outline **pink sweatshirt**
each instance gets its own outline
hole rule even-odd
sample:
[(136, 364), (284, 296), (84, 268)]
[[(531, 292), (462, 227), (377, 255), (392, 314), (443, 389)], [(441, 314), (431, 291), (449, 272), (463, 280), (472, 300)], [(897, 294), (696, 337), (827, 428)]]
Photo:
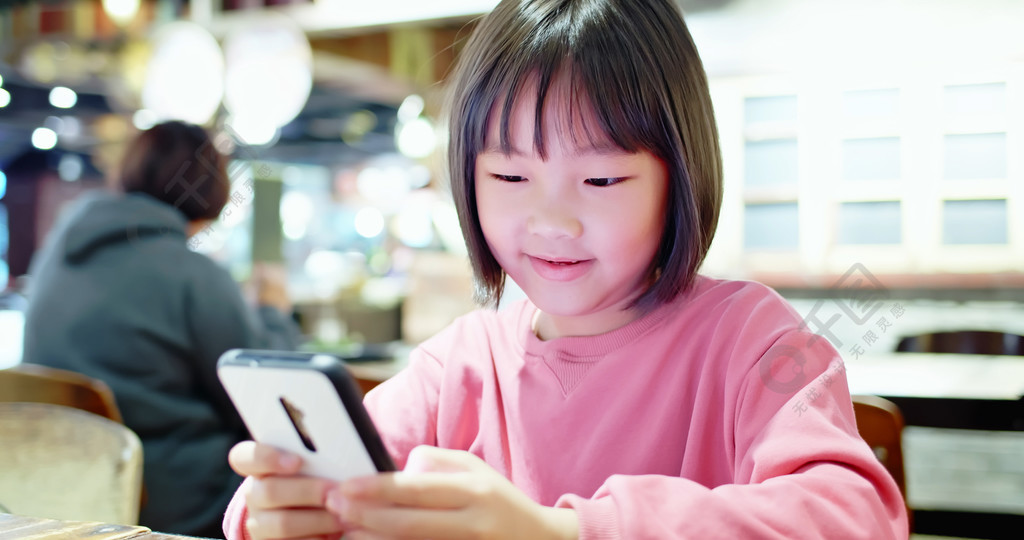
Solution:
[[(370, 393), (365, 403), (400, 468), (413, 447), (423, 444), (465, 450), (477, 455), (542, 504), (576, 509), (582, 539), (760, 538), (867, 539), (908, 538), (905, 504), (893, 480), (858, 436), (841, 358), (827, 341), (808, 332), (790, 306), (772, 290), (758, 283), (699, 278), (682, 297), (621, 328), (602, 335), (540, 341), (530, 329), (536, 308), (524, 301), (498, 312), (480, 310), (463, 317), (413, 351), (409, 367)], [(237, 493), (224, 521), (228, 538), (244, 538), (244, 500)]]

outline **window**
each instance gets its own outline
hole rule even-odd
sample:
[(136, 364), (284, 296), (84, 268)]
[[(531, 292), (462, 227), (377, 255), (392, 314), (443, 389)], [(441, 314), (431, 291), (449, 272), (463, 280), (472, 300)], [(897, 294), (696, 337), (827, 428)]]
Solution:
[(840, 274), (858, 261), (882, 273), (989, 272), (1024, 267), (1024, 222), (1016, 212), (1024, 203), (1024, 164), (1015, 151), (1024, 137), (1024, 72), (1015, 64), (983, 66), (968, 72), (898, 74), (874, 73), (861, 79), (872, 87), (844, 87), (845, 80), (769, 75), (725, 76), (712, 81), (726, 162), (726, 199), (718, 243), (729, 242), (715, 257), (716, 271), (728, 272), (740, 268), (756, 273), (785, 271)]
[(1007, 228), (1007, 202), (1004, 198), (993, 200), (956, 200), (944, 201), (943, 210), (943, 243), (951, 245), (968, 244), (1006, 244), (1008, 240)]
[(970, 134), (945, 135), (943, 151), (944, 178), (950, 180), (975, 179), (992, 179), (1005, 178), (1007, 174), (1007, 142), (1005, 133), (981, 133)]
[(996, 118), (1006, 113), (1006, 83), (996, 83), (946, 86), (944, 90), (943, 105), (947, 117), (955, 119), (976, 118)]
[(799, 242), (798, 211), (797, 197), (800, 178), (798, 131), (798, 99), (796, 95), (750, 96), (744, 99), (744, 196), (743, 241), (745, 248), (753, 250), (797, 250)]
[(885, 201), (883, 202), (847, 202), (840, 205), (839, 209), (838, 244), (899, 244), (902, 240), (902, 232), (901, 203), (897, 201)]
[(798, 230), (798, 203), (746, 204), (744, 218), (744, 229), (745, 247), (749, 249), (762, 250), (795, 250), (799, 243)]

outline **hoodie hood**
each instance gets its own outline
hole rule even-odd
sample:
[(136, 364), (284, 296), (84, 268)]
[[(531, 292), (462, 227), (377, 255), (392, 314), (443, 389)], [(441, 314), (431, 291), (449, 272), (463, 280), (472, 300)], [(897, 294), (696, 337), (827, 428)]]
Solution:
[(139, 194), (115, 195), (105, 193), (87, 197), (72, 210), (64, 226), (67, 230), (63, 253), (67, 264), (76, 264), (85, 261), (98, 251), (108, 246), (145, 240), (160, 236), (176, 237), (185, 242), (187, 219), (174, 208), (147, 195)]

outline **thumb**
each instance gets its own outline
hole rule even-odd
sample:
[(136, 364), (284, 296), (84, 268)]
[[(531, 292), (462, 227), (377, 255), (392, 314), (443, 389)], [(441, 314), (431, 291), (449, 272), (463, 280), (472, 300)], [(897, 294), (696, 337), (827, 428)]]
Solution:
[(403, 471), (415, 473), (426, 472), (471, 472), (487, 465), (477, 457), (465, 451), (437, 448), (433, 446), (421, 445), (414, 448), (410, 453)]

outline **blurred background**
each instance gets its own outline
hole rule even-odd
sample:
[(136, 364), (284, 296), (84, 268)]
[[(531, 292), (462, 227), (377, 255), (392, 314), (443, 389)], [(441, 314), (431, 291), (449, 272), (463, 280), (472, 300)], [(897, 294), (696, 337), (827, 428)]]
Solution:
[[(205, 125), (217, 134), (218, 147), (232, 156), (233, 195), (219, 222), (191, 242), (245, 283), (255, 262), (283, 264), (298, 318), (311, 343), (326, 348), (354, 341), (417, 343), (472, 307), (472, 284), (461, 235), (440, 171), (438, 114), (446, 75), (477, 18), (497, 2), (482, 0), (0, 0), (0, 282), (16, 290), (26, 279), (30, 259), (67, 203), (85, 191), (100, 188), (133, 133), (163, 119), (178, 118)], [(913, 337), (943, 331), (991, 331), (1005, 354), (1024, 329), (1024, 15), (1024, 1), (1008, 0), (680, 0), (709, 75), (725, 162), (726, 190), (720, 225), (703, 272), (714, 276), (758, 280), (777, 288), (852, 364), (859, 358), (913, 349)], [(988, 483), (977, 489), (994, 502), (976, 507), (991, 521), (1024, 514), (1023, 401), (1012, 399), (991, 428), (1017, 438), (945, 441), (944, 456), (970, 444), (1002, 452), (989, 461), (908, 467), (912, 503), (923, 508), (954, 508), (970, 482), (958, 476), (941, 486), (920, 487), (939, 470), (988, 471), (1003, 482), (997, 492)], [(20, 332), (16, 315), (0, 310), (0, 366), (18, 361)], [(957, 352), (996, 354), (977, 347)]]

